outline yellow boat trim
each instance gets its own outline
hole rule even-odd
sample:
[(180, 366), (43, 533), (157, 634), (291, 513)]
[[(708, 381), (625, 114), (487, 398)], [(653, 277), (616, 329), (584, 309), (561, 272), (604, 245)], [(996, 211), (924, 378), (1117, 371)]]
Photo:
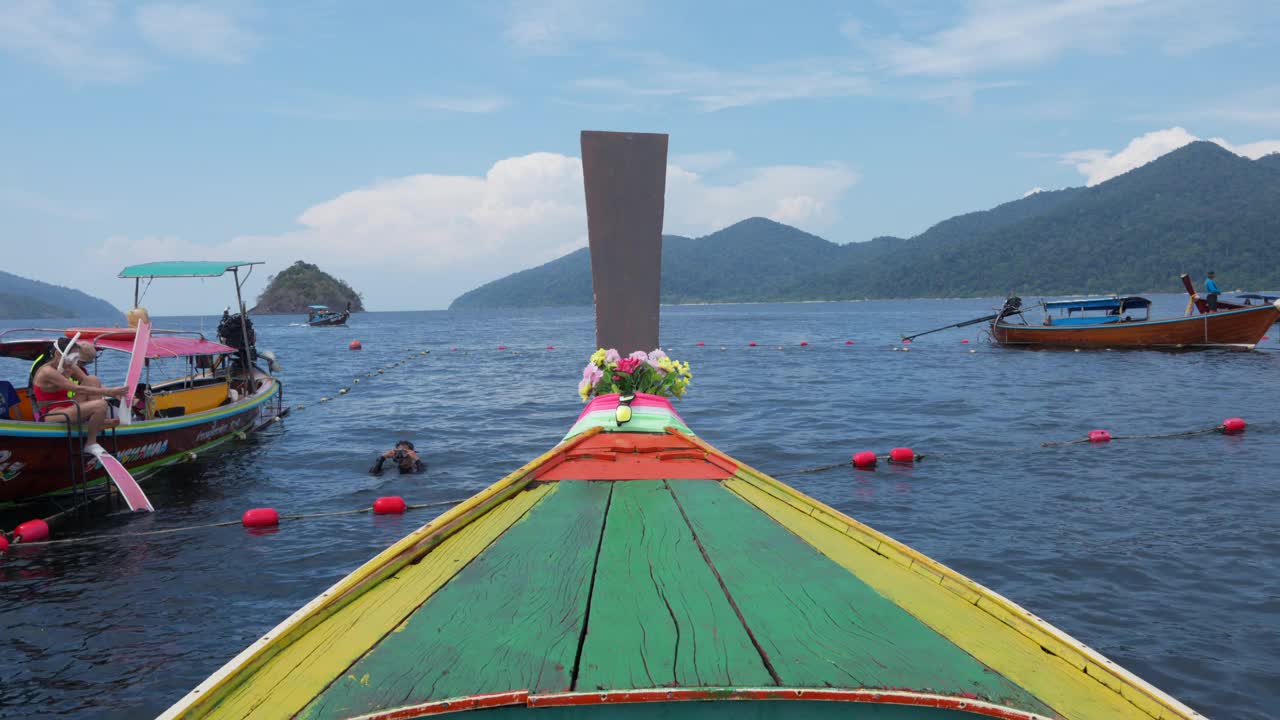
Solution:
[(328, 617), (308, 633), (283, 649), (253, 674), (252, 681), (241, 684), (204, 717), (229, 718), (288, 718), (299, 712), (336, 678), (393, 630), (398, 631), (408, 616), (498, 537), (504, 533), (532, 507), (559, 485), (541, 485), (516, 495), (458, 531), (432, 552), (432, 562), (411, 564)]
[(441, 544), (445, 540), (475, 519), (520, 491), (533, 479), (533, 471), (552, 458), (600, 432), (600, 428), (593, 428), (558, 445), (392, 545), (312, 600), (243, 651), (159, 716), (157, 720), (206, 717), (240, 684), (249, 680), (266, 662), (303, 637), (312, 629), (374, 587)]
[[(739, 466), (735, 476), (724, 485), (770, 515), (839, 564), (845, 566), (877, 590), (996, 671), (1012, 679), (1068, 718), (1142, 717), (1163, 720), (1203, 720), (1203, 716), (1013, 602), (944, 565), (733, 458), (693, 436), (683, 436), (706, 451), (726, 457)], [(1048, 652), (1074, 670), (1047, 678), (1034, 672)], [(1033, 648), (1037, 661), (1028, 666), (1019, 646)], [(844, 539), (851, 538), (871, 552), (863, 555)], [(890, 560), (899, 570), (888, 568), (875, 558)], [(990, 641), (999, 634), (1006, 636), (998, 642)], [(971, 606), (981, 610), (981, 614), (972, 613)]]

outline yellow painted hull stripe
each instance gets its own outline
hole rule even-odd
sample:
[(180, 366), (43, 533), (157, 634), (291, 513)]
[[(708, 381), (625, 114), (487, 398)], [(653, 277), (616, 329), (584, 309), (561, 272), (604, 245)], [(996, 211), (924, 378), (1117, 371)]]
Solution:
[(250, 680), (233, 691), (206, 718), (288, 718), (300, 711), (350, 666), (395, 629), (425, 601), (547, 494), (558, 485), (543, 485), (520, 493), (490, 511), (447, 539), (431, 553), (431, 561), (409, 565), (327, 618), (309, 632), (269, 660)]

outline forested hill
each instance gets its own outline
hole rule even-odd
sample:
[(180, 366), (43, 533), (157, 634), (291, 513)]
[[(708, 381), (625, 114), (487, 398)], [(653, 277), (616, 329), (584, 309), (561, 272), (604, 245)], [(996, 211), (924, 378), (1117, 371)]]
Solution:
[[(886, 237), (841, 246), (762, 217), (750, 219), (700, 239), (664, 236), (662, 289), (664, 303), (919, 297), (998, 296), (1011, 292), (1027, 296), (1090, 293), (1180, 291), (1179, 273), (1188, 272), (1198, 279), (1212, 268), (1227, 288), (1280, 288), (1280, 154), (1249, 161), (1209, 142), (1196, 142), (1097, 186), (1038, 193), (986, 210), (950, 218), (909, 239)], [(452, 307), (591, 304), (589, 254), (583, 249), (545, 265), (497, 280), (459, 297)]]
[(0, 271), (0, 318), (26, 319), (53, 318), (120, 319), (122, 315), (118, 309), (105, 301), (74, 289), (49, 284)]
[(336, 310), (345, 310), (348, 304), (353, 312), (364, 312), (361, 296), (345, 282), (319, 269), (316, 265), (298, 261), (279, 274), (272, 276), (251, 312), (255, 314), (306, 314), (309, 305), (324, 305)]

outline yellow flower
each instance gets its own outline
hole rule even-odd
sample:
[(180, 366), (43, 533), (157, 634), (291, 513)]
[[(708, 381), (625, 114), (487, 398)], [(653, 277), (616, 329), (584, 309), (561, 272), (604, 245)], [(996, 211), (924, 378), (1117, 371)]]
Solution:
[(600, 367), (604, 367), (604, 361), (606, 354), (606, 349), (600, 348), (590, 357), (589, 362)]

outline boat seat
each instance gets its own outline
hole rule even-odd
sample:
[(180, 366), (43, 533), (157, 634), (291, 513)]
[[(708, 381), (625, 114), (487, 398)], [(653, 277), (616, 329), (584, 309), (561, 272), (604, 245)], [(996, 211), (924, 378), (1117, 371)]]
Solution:
[(1066, 325), (1085, 326), (1094, 325), (1115, 324), (1120, 321), (1120, 317), (1115, 315), (1109, 315), (1097, 317), (1066, 317), (1054, 318), (1052, 324), (1055, 325)]

